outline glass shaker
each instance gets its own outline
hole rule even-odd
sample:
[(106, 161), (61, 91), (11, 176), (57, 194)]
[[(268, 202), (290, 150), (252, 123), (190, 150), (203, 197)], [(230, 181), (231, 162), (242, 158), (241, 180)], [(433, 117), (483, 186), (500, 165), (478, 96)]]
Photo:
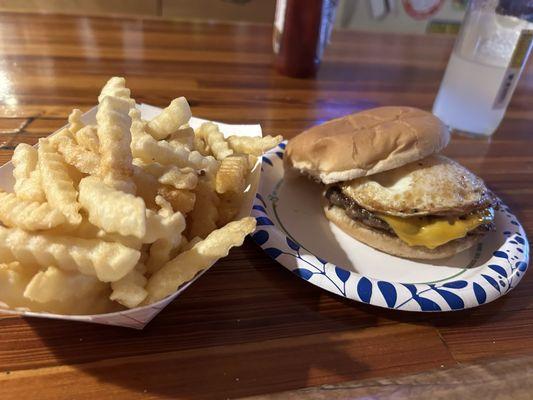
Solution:
[(449, 61), (437, 96), (433, 108), (433, 113), (455, 130), (474, 135), (492, 135), (502, 120), (532, 47), (533, 39), (533, 0), (471, 0)]

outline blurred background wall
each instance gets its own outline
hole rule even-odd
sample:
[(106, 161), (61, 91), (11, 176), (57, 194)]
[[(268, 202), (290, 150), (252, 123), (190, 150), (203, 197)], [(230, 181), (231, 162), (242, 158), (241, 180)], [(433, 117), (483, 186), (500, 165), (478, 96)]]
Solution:
[[(121, 14), (191, 20), (207, 20), (270, 23), (273, 22), (276, 0), (43, 0), (0, 0), (0, 10), (43, 12), (53, 12), (95, 15)], [(463, 17), (466, 0), (339, 0), (335, 25), (337, 29), (347, 29), (413, 33), (455, 33)], [(433, 3), (438, 5), (438, 10), (432, 15), (421, 17), (405, 11), (411, 9), (429, 9)]]

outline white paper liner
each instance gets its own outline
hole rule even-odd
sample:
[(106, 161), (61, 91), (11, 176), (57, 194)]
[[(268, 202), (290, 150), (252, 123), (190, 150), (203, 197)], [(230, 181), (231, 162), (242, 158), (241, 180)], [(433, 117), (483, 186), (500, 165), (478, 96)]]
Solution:
[[(64, 315), (41, 312), (33, 312), (21, 309), (7, 309), (5, 304), (0, 301), (0, 313), (28, 316), (33, 317), (85, 322), (119, 326), (137, 329), (143, 329), (156, 315), (185, 290), (206, 271), (210, 268), (210, 266), (198, 274), (190, 281), (184, 284), (173, 294), (155, 303), (145, 306), (122, 311), (104, 314), (86, 315)], [(236, 219), (250, 215), (252, 205), (259, 181), (261, 159), (260, 157), (250, 176), (244, 201), (241, 209)], [(232, 135), (251, 136), (263, 136), (260, 124), (250, 125), (234, 125), (221, 123), (213, 121), (218, 125), (221, 132), (226, 136)], [(7, 191), (12, 191), (14, 180), (12, 176), (12, 163), (8, 162), (0, 167), (0, 187)], [(161, 112), (161, 108), (145, 104), (138, 105), (143, 119), (150, 120)], [(84, 114), (81, 119), (86, 124), (96, 124), (97, 105)], [(192, 117), (188, 124), (195, 129), (208, 120)]]

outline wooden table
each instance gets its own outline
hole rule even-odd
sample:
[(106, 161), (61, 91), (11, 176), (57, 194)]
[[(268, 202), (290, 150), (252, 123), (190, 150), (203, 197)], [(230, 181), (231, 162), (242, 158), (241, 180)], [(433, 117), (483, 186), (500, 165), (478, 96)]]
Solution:
[[(443, 314), (420, 314), (389, 311), (341, 299), (306, 283), (269, 259), (250, 239), (241, 249), (234, 250), (165, 310), (143, 331), (49, 320), (0, 316), (0, 399), (117, 399), (158, 398), (217, 399), (266, 394), (318, 385), (372, 378), (381, 378), (443, 369), (453, 371), (458, 367), (533, 354), (533, 274), (529, 273), (513, 292), (491, 304), (468, 311)], [(196, 116), (233, 123), (261, 122), (266, 134), (282, 134), (288, 138), (315, 123), (376, 105), (402, 104), (430, 109), (454, 40), (443, 36), (398, 36), (352, 32), (334, 34), (317, 80), (297, 80), (278, 75), (272, 68), (271, 26), (190, 23), (124, 18), (94, 18), (23, 14), (0, 14), (0, 130), (2, 161), (7, 160), (17, 142), (33, 142), (62, 125), (72, 107), (87, 109), (95, 104), (99, 89), (111, 75), (125, 76), (136, 100), (164, 107), (173, 98), (186, 95)], [(503, 124), (490, 142), (455, 137), (446, 152), (474, 170), (510, 205), (533, 238), (533, 72), (531, 67), (522, 78)]]

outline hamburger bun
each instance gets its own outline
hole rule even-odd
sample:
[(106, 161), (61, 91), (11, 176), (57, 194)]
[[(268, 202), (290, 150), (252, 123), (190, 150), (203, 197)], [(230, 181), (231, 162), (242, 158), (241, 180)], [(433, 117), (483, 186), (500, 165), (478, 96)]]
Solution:
[(442, 155), (434, 155), (403, 166), (398, 168), (370, 176), (339, 184), (343, 193), (355, 201), (362, 207), (372, 212), (403, 217), (427, 215), (436, 215), (457, 216), (466, 214), (476, 209), (484, 208), (493, 202), (492, 194), (486, 187), (483, 180), (458, 163)]
[(369, 227), (364, 224), (351, 219), (341, 207), (324, 205), (324, 211), (326, 216), (330, 221), (334, 223), (346, 233), (357, 240), (383, 252), (393, 255), (406, 258), (427, 259), (437, 259), (449, 257), (454, 255), (475, 245), (482, 237), (482, 235), (468, 235), (463, 238), (454, 240), (438, 247), (434, 249), (430, 249), (422, 246), (409, 246), (399, 238)]
[(430, 113), (416, 108), (391, 106), (371, 109), (332, 120), (311, 128), (290, 140), (286, 148), (286, 162), (292, 167), (326, 184), (349, 180), (393, 169), (423, 158), (440, 151), (448, 144), (450, 136), (448, 128), (436, 117)]

